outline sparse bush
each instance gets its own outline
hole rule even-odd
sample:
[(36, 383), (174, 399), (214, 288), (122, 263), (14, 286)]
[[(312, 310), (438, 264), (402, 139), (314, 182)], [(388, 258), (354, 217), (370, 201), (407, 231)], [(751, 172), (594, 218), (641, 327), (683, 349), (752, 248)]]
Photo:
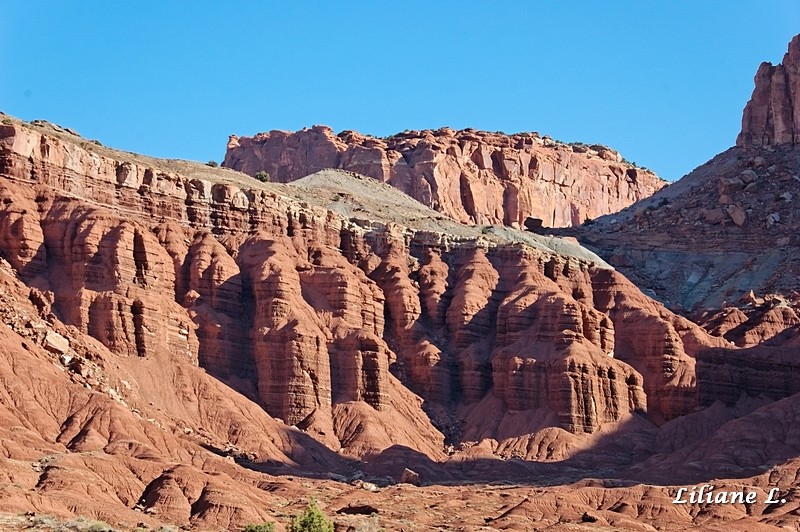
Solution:
[(261, 170), (263, 171), (260, 171), (255, 174), (255, 178), (260, 181), (265, 183), (271, 181), (270, 175), (265, 171)]
[(663, 207), (669, 204), (670, 202), (671, 201), (667, 198), (661, 198), (658, 204), (658, 207)]
[(245, 526), (242, 530), (242, 532), (275, 532), (275, 523), (269, 522), (257, 524), (249, 524)]
[(210, 167), (215, 168), (219, 166), (217, 162), (213, 160), (210, 160), (205, 164)]
[(13, 120), (12, 120), (9, 118), (3, 118), (2, 123), (5, 125), (9, 125), (13, 124)]
[(318, 506), (316, 499), (312, 499), (307, 508), (302, 514), (293, 517), (292, 521), (289, 527), (289, 532), (334, 532), (334, 527), (333, 522), (327, 519)]
[(83, 517), (79, 517), (65, 523), (64, 526), (67, 530), (73, 530), (79, 532), (114, 532), (114, 528), (106, 522), (90, 519)]
[(378, 516), (374, 514), (367, 519), (362, 521), (355, 526), (355, 532), (385, 532), (384, 528), (380, 526), (380, 522)]
[(595, 222), (595, 220), (591, 218), (587, 217), (584, 221), (583, 224), (584, 226), (588, 226), (594, 224)]

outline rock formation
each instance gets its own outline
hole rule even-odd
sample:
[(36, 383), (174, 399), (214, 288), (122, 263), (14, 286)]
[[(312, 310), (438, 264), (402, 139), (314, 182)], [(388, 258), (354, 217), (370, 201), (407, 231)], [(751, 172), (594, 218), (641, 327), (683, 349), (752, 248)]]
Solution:
[[(528, 529), (538, 522), (605, 523), (614, 528), (660, 526), (665, 516), (682, 527), (705, 524), (696, 506), (675, 509), (667, 488), (619, 488), (651, 465), (661, 482), (690, 482), (689, 469), (669, 477), (670, 457), (693, 455), (716, 438), (733, 438), (737, 417), (754, 423), (761, 408), (786, 416), (770, 399), (794, 392), (791, 386), (755, 400), (774, 375), (768, 371), (744, 373), (737, 357), (701, 358), (732, 347), (724, 335), (751, 319), (754, 326), (735, 334), (745, 342), (768, 338), (780, 349), (792, 348), (796, 339), (772, 333), (775, 323), (793, 327), (797, 317), (776, 302), (771, 309), (741, 310), (746, 320), (721, 321), (716, 337), (648, 297), (598, 257), (573, 242), (502, 227), (485, 228), (460, 224), (377, 180), (339, 171), (324, 171), (286, 184), (262, 183), (233, 171), (112, 151), (52, 127), (12, 121), (0, 127), (0, 338), (6, 349), (0, 363), (0, 502), (7, 511), (86, 515), (126, 525), (165, 523), (207, 529), (233, 529), (257, 521), (284, 521), (312, 491), (341, 527), (360, 526), (354, 508), (376, 508), (386, 527), (399, 528), (419, 507), (419, 526), (504, 526)], [(532, 477), (545, 484), (573, 484), (567, 488), (514, 487), (520, 513), (499, 493), (487, 493), (479, 516), (463, 501), (476, 495), (472, 483), (510, 481), (529, 484)], [(738, 507), (713, 517), (721, 522), (742, 521), (752, 529), (775, 518), (762, 506), (743, 512)], [(741, 473), (721, 457), (701, 480)], [(771, 449), (759, 466), (794, 449), (791, 443)], [(408, 469), (420, 486), (381, 487), (399, 481)], [(708, 376), (741, 383), (742, 392)], [(460, 486), (427, 485), (458, 480)]]
[(757, 397), (766, 397), (774, 400), (781, 399), (800, 393), (798, 382), (800, 375), (800, 364), (796, 359), (797, 346), (772, 346), (764, 345), (745, 349), (728, 349), (720, 348), (701, 351), (698, 355), (697, 370), (699, 385), (699, 400), (701, 405), (708, 406), (718, 399), (732, 406), (743, 396)]
[[(673, 417), (696, 406), (696, 400), (668, 400), (676, 390), (694, 391), (692, 365), (668, 315), (640, 297), (629, 310), (616, 293), (636, 293), (635, 287), (618, 278), (607, 288), (608, 271), (578, 259), (496, 243), (428, 242), (429, 232), (413, 231), (406, 235), (381, 222), (369, 232), (327, 209), (293, 202), (268, 190), (188, 178), (134, 161), (121, 161), (36, 130), (18, 126), (8, 129), (3, 164), (8, 177), (39, 183), (30, 193), (8, 182), (3, 234), (30, 233), (5, 253), (29, 281), (50, 295), (55, 314), (119, 355), (145, 357), (177, 352), (223, 379), (249, 379), (266, 411), (290, 425), (300, 424), (337, 449), (332, 405), (361, 400), (389, 419), (397, 413), (390, 406), (390, 364), (425, 399), (445, 406), (476, 403), (493, 394), (507, 411), (543, 409), (554, 413), (560, 426), (572, 432), (593, 432), (631, 412), (649, 412), (654, 420)], [(615, 316), (621, 307), (646, 318), (634, 336), (643, 337), (655, 326), (656, 336), (646, 350), (623, 343), (613, 359)], [(158, 222), (123, 221), (104, 210), (51, 191), (67, 178), (69, 189), (110, 206), (140, 211)], [(355, 190), (358, 199), (373, 195), (385, 205), (391, 192), (352, 189), (363, 181), (341, 182), (342, 194)], [(397, 210), (422, 208), (397, 192)], [(678, 365), (662, 376), (662, 357)], [(718, 345), (698, 330), (696, 335), (705, 346)], [(623, 327), (632, 327), (628, 311), (619, 319)], [(318, 195), (320, 183), (306, 189)], [(298, 193), (311, 182), (300, 180)]]
[(564, 229), (558, 234), (574, 236), (609, 262), (642, 288), (648, 289), (671, 308), (697, 312), (735, 306), (742, 296), (753, 290), (757, 295), (777, 294), (792, 302), (794, 292), (800, 291), (800, 275), (797, 233), (800, 226), (795, 207), (800, 195), (800, 151), (797, 147), (795, 104), (800, 96), (800, 35), (792, 39), (782, 65), (763, 64), (759, 70), (754, 93), (744, 112), (743, 127), (735, 146), (716, 156), (681, 179), (644, 200), (578, 229)]
[(752, 147), (766, 147), (780, 145), (800, 146), (800, 34), (792, 39), (781, 64), (775, 65), (765, 62), (760, 65), (755, 77), (755, 88), (751, 98), (743, 111), (742, 128), (735, 145), (747, 148)]
[(666, 183), (650, 172), (625, 162), (618, 153), (604, 146), (557, 143), (547, 137), (525, 133), (509, 135), (471, 130), (446, 129), (405, 132), (381, 139), (346, 130), (336, 136), (331, 129), (322, 125), (292, 133), (276, 131), (259, 134), (252, 138), (231, 136), (223, 165), (254, 176), (259, 172), (266, 172), (273, 181), (286, 183), (327, 168), (338, 168), (369, 176), (398, 188), (422, 203), (461, 222), (479, 224), (503, 224), (521, 228), (527, 217), (541, 218), (546, 226), (557, 227), (579, 225), (586, 219), (617, 211), (652, 194)]

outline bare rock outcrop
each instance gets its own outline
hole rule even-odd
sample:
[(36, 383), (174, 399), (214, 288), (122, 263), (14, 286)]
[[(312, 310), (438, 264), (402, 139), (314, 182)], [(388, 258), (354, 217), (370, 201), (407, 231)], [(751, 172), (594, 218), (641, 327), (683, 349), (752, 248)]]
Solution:
[(761, 345), (745, 349), (728, 349), (720, 348), (703, 350), (698, 353), (697, 362), (697, 373), (699, 384), (699, 400), (701, 405), (708, 406), (716, 400), (720, 400), (732, 406), (743, 395), (754, 397), (765, 397), (776, 400), (785, 398), (800, 392), (798, 381), (800, 377), (800, 362), (796, 359), (797, 347)]
[[(78, 513), (131, 527), (140, 521), (153, 528), (164, 522), (201, 529), (237, 529), (251, 522), (284, 521), (313, 490), (322, 502), (339, 508), (367, 497), (390, 529), (406, 526), (410, 508), (418, 508), (419, 527), (486, 526), (487, 507), (494, 525), (528, 530), (532, 525), (595, 522), (622, 529), (660, 526), (665, 516), (682, 528), (705, 525), (696, 505), (677, 508), (667, 488), (617, 486), (617, 479), (637, 478), (650, 457), (669, 478), (669, 456), (692, 453), (744, 412), (730, 386), (695, 374), (697, 353), (731, 347), (727, 341), (668, 311), (591, 253), (571, 242), (501, 227), (483, 228), (458, 224), (379, 181), (338, 171), (322, 172), (289, 184), (262, 184), (234, 171), (113, 152), (52, 128), (13, 122), (0, 130), (0, 339), (4, 346), (0, 374), (0, 503), (12, 512), (44, 511), (67, 517)], [(727, 354), (711, 371), (761, 396), (777, 375)], [(776, 303), (777, 313), (765, 313), (745, 339), (767, 338), (776, 325), (795, 323), (796, 316)], [(715, 520), (759, 525), (775, 516), (759, 508), (722, 510)], [(425, 486), (380, 488), (401, 478), (404, 468), (416, 471)], [(718, 460), (702, 480), (742, 472)], [(746, 467), (793, 452), (792, 442), (763, 458), (751, 453)], [(475, 483), (511, 480), (527, 486), (474, 490)], [(460, 499), (442, 501), (444, 493), (471, 500), (482, 497), (479, 515)], [(770, 336), (781, 349), (797, 348), (796, 337)], [(360, 526), (351, 514), (338, 516), (337, 527)], [(564, 488), (527, 485), (532, 477), (546, 483), (573, 484)], [(696, 410), (721, 398), (709, 412)]]
[(555, 227), (579, 225), (586, 219), (614, 212), (650, 195), (666, 183), (647, 170), (630, 165), (616, 152), (603, 146), (568, 145), (527, 133), (508, 135), (468, 129), (457, 131), (448, 128), (406, 132), (382, 139), (347, 131), (336, 135), (329, 127), (316, 126), (293, 133), (274, 131), (259, 134), (252, 138), (231, 136), (223, 165), (254, 176), (259, 172), (267, 172), (275, 182), (290, 182), (326, 168), (338, 168), (366, 175), (396, 187), (422, 203), (461, 222), (481, 224), (502, 224), (521, 227), (528, 216), (543, 219), (546, 225)]
[[(7, 127), (2, 162), (7, 175), (38, 186), (25, 192), (9, 181), (0, 233), (28, 235), (24, 244), (4, 251), (25, 276), (53, 294), (53, 308), (64, 320), (125, 357), (177, 353), (255, 396), (272, 416), (307, 429), (336, 450), (342, 442), (334, 437), (337, 412), (367, 412), (360, 407), (334, 408), (338, 404), (362, 402), (375, 410), (374, 419), (414, 419), (414, 407), (399, 408), (391, 395), (390, 366), (403, 384), (441, 408), (482, 403), (487, 397), (499, 398), (502, 411), (549, 411), (530, 430), (556, 425), (575, 433), (591, 433), (634, 412), (647, 412), (658, 422), (696, 407), (692, 354), (693, 342), (712, 347), (716, 342), (657, 307), (623, 279), (582, 259), (489, 240), (477, 230), (468, 238), (408, 229), (393, 223), (357, 219), (369, 195), (379, 200), (371, 216), (393, 216), (380, 210), (388, 200), (428, 220), (429, 214), (405, 196), (396, 198), (353, 177), (326, 191), (324, 178), (318, 178), (310, 189), (300, 180), (292, 193), (305, 194), (305, 202), (288, 199), (279, 185), (241, 187), (242, 175), (219, 169), (225, 180), (188, 177), (152, 160), (115, 160), (116, 153), (82, 146), (31, 127)], [(515, 149), (508, 137), (474, 135), (465, 141), (492, 162), (494, 141), (511, 155)], [(91, 201), (139, 213), (124, 222), (104, 209), (58, 193), (66, 178), (69, 189)], [(353, 185), (361, 187), (355, 208), (342, 205)], [(441, 438), (430, 425), (416, 444)], [(527, 157), (562, 156), (563, 145)], [(350, 209), (350, 219), (314, 203)], [(433, 137), (453, 144), (456, 133), (447, 130)], [(362, 440), (358, 448), (380, 450)], [(457, 235), (464, 227), (447, 221)]]
[(755, 88), (751, 98), (744, 109), (741, 132), (735, 145), (743, 147), (765, 147), (779, 145), (800, 146), (800, 34), (792, 39), (781, 64), (776, 65), (766, 62), (761, 64), (755, 77)]

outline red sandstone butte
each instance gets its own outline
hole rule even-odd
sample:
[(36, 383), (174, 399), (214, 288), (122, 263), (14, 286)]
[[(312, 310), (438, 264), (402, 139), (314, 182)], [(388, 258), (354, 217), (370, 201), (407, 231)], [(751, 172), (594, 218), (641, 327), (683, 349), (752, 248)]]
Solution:
[(327, 126), (314, 126), (294, 133), (279, 131), (258, 134), (253, 137), (230, 137), (223, 165), (253, 176), (265, 170), (274, 182), (289, 182), (326, 168), (342, 169), (366, 175), (394, 186), (424, 204), (461, 222), (477, 224), (500, 224), (521, 227), (527, 217), (541, 218), (546, 226), (558, 227), (578, 225), (587, 219), (617, 211), (652, 194), (666, 184), (650, 171), (630, 165), (615, 151), (604, 146), (560, 143), (534, 133), (522, 133), (510, 135), (465, 129), (457, 131), (449, 128), (404, 132), (385, 138), (377, 138), (346, 130), (337, 135)]

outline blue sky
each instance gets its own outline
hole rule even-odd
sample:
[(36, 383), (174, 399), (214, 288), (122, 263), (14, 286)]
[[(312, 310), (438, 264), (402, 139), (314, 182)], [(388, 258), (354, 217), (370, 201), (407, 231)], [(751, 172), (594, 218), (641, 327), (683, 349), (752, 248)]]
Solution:
[(762, 60), (780, 62), (790, 38), (800, 31), (800, 4), (797, 0), (721, 1), (716, 0), (527, 2), (413, 1), (400, 3), (340, 1), (336, 2), (78, 1), (0, 0), (0, 110), (27, 120), (42, 118), (71, 128), (111, 146), (152, 156), (221, 161), (229, 134), (249, 135), (271, 129), (295, 130), (318, 123), (383, 136), (411, 128), (466, 127), (506, 132), (537, 131), (561, 140), (607, 144), (668, 179), (676, 179), (734, 143), (741, 123), (741, 112), (752, 91), (754, 73)]

